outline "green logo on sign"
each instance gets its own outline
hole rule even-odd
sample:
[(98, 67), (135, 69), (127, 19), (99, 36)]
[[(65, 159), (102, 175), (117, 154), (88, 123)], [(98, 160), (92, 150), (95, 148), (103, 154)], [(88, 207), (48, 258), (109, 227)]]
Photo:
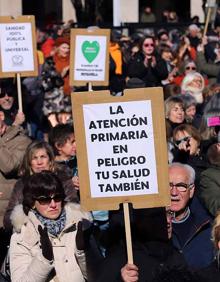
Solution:
[(98, 42), (96, 41), (91, 42), (87, 41), (85, 41), (84, 43), (83, 41), (82, 47), (82, 51), (84, 56), (86, 60), (90, 63), (96, 58), (99, 52), (100, 48), (100, 46)]

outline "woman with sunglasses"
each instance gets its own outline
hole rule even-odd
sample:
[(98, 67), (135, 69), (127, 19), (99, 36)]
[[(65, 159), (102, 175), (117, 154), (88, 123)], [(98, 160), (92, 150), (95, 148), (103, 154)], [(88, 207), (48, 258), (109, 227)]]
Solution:
[[(198, 71), (197, 69), (197, 65), (196, 65), (195, 61), (191, 60), (187, 60), (182, 63), (182, 66), (179, 67), (179, 74), (173, 78), (173, 79), (172, 83), (177, 84), (175, 85), (181, 86), (182, 82), (184, 79), (186, 75), (194, 73)], [(207, 86), (209, 83), (208, 79), (206, 77), (202, 77), (204, 78), (205, 85)]]
[[(197, 71), (197, 68), (195, 62), (192, 60), (186, 60), (182, 65), (182, 72), (180, 71), (180, 73), (175, 77), (174, 78), (172, 82), (177, 85), (180, 86), (181, 86), (181, 84), (184, 78), (188, 73), (195, 72)], [(181, 67), (179, 68), (180, 69), (181, 69)]]
[[(17, 125), (21, 125), (24, 121), (24, 114), (22, 113), (17, 114), (18, 108), (16, 99), (17, 93), (16, 86), (12, 78), (6, 78), (4, 79), (0, 79), (0, 111), (2, 116), (3, 114), (5, 124), (7, 125), (11, 125), (15, 122), (15, 118), (16, 120)], [(19, 116), (21, 120), (19, 122)]]
[(128, 64), (128, 69), (127, 76), (130, 78), (136, 77), (144, 81), (147, 88), (148, 87), (161, 86), (161, 81), (167, 78), (168, 74), (166, 63), (159, 55), (156, 51), (155, 41), (152, 36), (147, 36), (141, 40), (139, 50), (132, 58)]
[(200, 175), (208, 166), (206, 155), (202, 147), (201, 142), (201, 136), (198, 130), (193, 126), (189, 124), (182, 124), (178, 126), (173, 130), (173, 139), (174, 147), (172, 151), (174, 157), (173, 162), (179, 162), (187, 164), (193, 167), (196, 173), (196, 177), (195, 181), (196, 185), (199, 184), (200, 179)]
[(12, 192), (4, 217), (4, 227), (8, 230), (12, 229), (10, 217), (12, 211), (15, 206), (22, 203), (23, 199), (23, 191), (24, 185), (26, 178), (33, 174), (38, 173), (44, 170), (48, 170), (54, 172), (59, 178), (63, 184), (66, 196), (66, 201), (74, 202), (78, 202), (77, 192), (74, 187), (72, 180), (72, 171), (65, 166), (60, 164), (55, 163), (55, 159), (52, 147), (46, 142), (37, 140), (38, 141), (34, 141), (27, 147), (20, 170), (21, 177), (16, 183)]
[(88, 237), (91, 226), (91, 219), (89, 213), (82, 212), (79, 205), (75, 204), (65, 203), (65, 193), (62, 184), (57, 176), (53, 173), (49, 171), (42, 172), (29, 176), (24, 186), (23, 195), (23, 204), (15, 207), (12, 214), (12, 219), (14, 230), (15, 231), (11, 238), (9, 251), (10, 263), (11, 280), (15, 282), (20, 281), (41, 282), (45, 281), (56, 282), (73, 282), (71, 281), (84, 282), (87, 277), (88, 262), (86, 259), (86, 252), (88, 245), (85, 239), (87, 231)]

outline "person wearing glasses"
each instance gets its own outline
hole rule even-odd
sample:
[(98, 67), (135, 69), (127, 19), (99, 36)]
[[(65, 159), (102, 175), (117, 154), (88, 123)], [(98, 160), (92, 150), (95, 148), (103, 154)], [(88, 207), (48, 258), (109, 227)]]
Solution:
[[(197, 66), (195, 61), (190, 59), (188, 59), (181, 64), (179, 68), (179, 74), (177, 76), (173, 77), (172, 83), (174, 83), (176, 85), (181, 86), (182, 82), (184, 79), (188, 74), (192, 74), (196, 72), (198, 72)], [(209, 83), (208, 79), (204, 76), (203, 77), (206, 87)]]
[(22, 203), (23, 199), (23, 194), (24, 184), (27, 178), (32, 174), (39, 173), (44, 170), (49, 170), (55, 173), (59, 177), (63, 184), (66, 196), (66, 201), (71, 202), (78, 202), (78, 197), (72, 179), (72, 172), (67, 166), (60, 164), (56, 163), (52, 147), (48, 143), (44, 141), (35, 140), (28, 146), (25, 152), (23, 160), (20, 169), (20, 177), (15, 184), (12, 192), (10, 198), (4, 217), (4, 226), (7, 230), (11, 230), (12, 228), (10, 217), (11, 213), (15, 206)]
[[(112, 242), (110, 247), (108, 250), (107, 255), (100, 268), (100, 276), (98, 277), (97, 282), (117, 282), (121, 281), (128, 282), (133, 282), (137, 281), (142, 282), (153, 282), (156, 274), (161, 270), (177, 268), (181, 269), (187, 266), (183, 255), (173, 246), (171, 238), (172, 228), (172, 224), (171, 222), (173, 214), (168, 206), (166, 210), (163, 206), (159, 208), (135, 209), (130, 208), (131, 218), (132, 246), (134, 263), (132, 264), (127, 262), (127, 257), (125, 245), (125, 239), (123, 219), (123, 215), (118, 211), (111, 212), (110, 225), (111, 229), (110, 230), (109, 238)], [(114, 271), (109, 272), (109, 269), (114, 269)]]
[[(88, 278), (88, 265), (86, 259), (86, 251), (89, 246), (88, 238), (91, 225), (91, 218), (88, 212), (82, 212), (79, 205), (65, 202), (65, 193), (61, 182), (57, 176), (51, 171), (43, 171), (38, 174), (34, 174), (30, 176), (25, 184), (23, 192), (24, 196), (22, 205), (16, 206), (11, 216), (13, 224), (14, 230), (11, 240), (9, 250), (11, 281), (33, 281), (37, 282), (50, 281), (70, 282), (74, 281), (81, 282)], [(86, 231), (88, 236), (86, 241)]]
[(147, 88), (148, 87), (161, 86), (161, 81), (168, 77), (168, 72), (167, 68), (166, 63), (159, 55), (156, 51), (155, 41), (154, 37), (150, 36), (146, 36), (141, 40), (139, 50), (131, 59), (128, 64), (127, 75), (130, 78), (136, 77), (144, 81)]
[(169, 182), (171, 201), (171, 205), (170, 209), (175, 213), (172, 219), (172, 240), (174, 245), (184, 256), (188, 266), (194, 269), (199, 269), (207, 266), (213, 261), (214, 253), (213, 245), (211, 241), (212, 218), (210, 216), (194, 194), (195, 190), (195, 172), (193, 168), (187, 164), (173, 163), (169, 167)]
[(187, 74), (192, 72), (196, 72), (197, 68), (195, 62), (192, 60), (186, 60), (183, 64), (181, 68), (180, 69), (182, 68), (182, 73), (181, 73), (174, 77), (172, 82), (177, 85), (180, 86), (181, 86), (181, 84), (184, 78)]
[(195, 171), (195, 184), (197, 188), (195, 193), (198, 194), (200, 187), (199, 185), (201, 173), (209, 167), (209, 166), (206, 154), (206, 149), (204, 148), (200, 132), (193, 126), (189, 124), (182, 124), (178, 126), (173, 130), (173, 140), (174, 146), (172, 150), (173, 158), (173, 162), (179, 162), (191, 165)]
[[(204, 100), (203, 96), (203, 92), (205, 85), (205, 81), (202, 75), (198, 72), (189, 72), (184, 78), (181, 84), (181, 90), (182, 94), (186, 94), (187, 93), (193, 96), (196, 100), (197, 104), (203, 104)], [(202, 109), (200, 109), (200, 112), (203, 113)]]

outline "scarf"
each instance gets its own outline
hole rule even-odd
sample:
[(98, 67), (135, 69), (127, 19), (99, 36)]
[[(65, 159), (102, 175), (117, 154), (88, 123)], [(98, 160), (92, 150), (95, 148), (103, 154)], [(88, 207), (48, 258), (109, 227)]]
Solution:
[(33, 210), (34, 213), (37, 218), (41, 223), (42, 225), (47, 227), (48, 233), (49, 233), (54, 236), (57, 237), (61, 232), (64, 228), (66, 223), (66, 213), (65, 209), (63, 209), (59, 218), (55, 219), (50, 219), (46, 218), (41, 215), (35, 210)]
[[(56, 53), (53, 57), (53, 58), (55, 65), (56, 71), (61, 74), (64, 68), (70, 65), (70, 58), (69, 56), (65, 57), (62, 57), (57, 54)], [(71, 87), (69, 85), (69, 74), (68, 72), (64, 78), (63, 76), (64, 83), (63, 90), (65, 95), (70, 95), (71, 89)]]

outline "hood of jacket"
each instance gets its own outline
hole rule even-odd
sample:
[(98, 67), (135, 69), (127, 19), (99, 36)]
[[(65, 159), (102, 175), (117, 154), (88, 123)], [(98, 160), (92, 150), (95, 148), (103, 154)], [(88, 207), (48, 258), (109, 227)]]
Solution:
[[(85, 227), (89, 228), (89, 222), (93, 221), (92, 220), (92, 217), (90, 213), (82, 211), (80, 205), (75, 203), (66, 203), (64, 207), (66, 211), (66, 227), (70, 225), (71, 224), (77, 223), (81, 220), (86, 218), (88, 227), (86, 226)], [(33, 215), (33, 211), (29, 211), (28, 215), (25, 214), (23, 210), (23, 206), (20, 204), (16, 206), (15, 207), (12, 212), (10, 218), (12, 223), (13, 229), (15, 232), (19, 233), (21, 232), (22, 226), (26, 225), (30, 219)]]

